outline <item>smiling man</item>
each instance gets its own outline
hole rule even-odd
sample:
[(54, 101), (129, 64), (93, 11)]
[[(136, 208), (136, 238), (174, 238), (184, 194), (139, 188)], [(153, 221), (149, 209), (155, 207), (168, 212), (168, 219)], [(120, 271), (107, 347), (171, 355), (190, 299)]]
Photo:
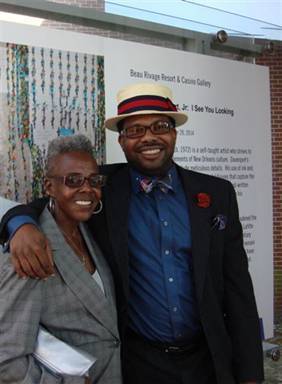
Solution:
[[(123, 371), (125, 384), (217, 384), (260, 383), (263, 379), (263, 359), (257, 310), (245, 252), (235, 192), (231, 183), (225, 180), (183, 169), (172, 161), (177, 134), (177, 127), (185, 123), (188, 117), (173, 104), (171, 90), (162, 85), (146, 83), (129, 85), (118, 93), (118, 114), (106, 120), (106, 128), (118, 132), (118, 139), (128, 163), (103, 166), (100, 171), (108, 175), (108, 183), (103, 194), (105, 210), (88, 221), (89, 227), (107, 258), (115, 278), (121, 335), (123, 343)], [(11, 249), (18, 274), (45, 277), (53, 269), (49, 261), (51, 252), (44, 237), (32, 223), (20, 227), (11, 241)], [(38, 205), (16, 208), (5, 216), (3, 225), (15, 215), (30, 214), (35, 220), (40, 212)], [(9, 224), (11, 231), (15, 230), (12, 224), (13, 218)]]
[(132, 166), (144, 173), (145, 169), (147, 175), (163, 175), (168, 171), (172, 164), (172, 160), (176, 139), (175, 123), (166, 116), (157, 114), (152, 117), (147, 115), (141, 116), (135, 116), (127, 117), (124, 122), (120, 126), (119, 142), (123, 150), (127, 160)]

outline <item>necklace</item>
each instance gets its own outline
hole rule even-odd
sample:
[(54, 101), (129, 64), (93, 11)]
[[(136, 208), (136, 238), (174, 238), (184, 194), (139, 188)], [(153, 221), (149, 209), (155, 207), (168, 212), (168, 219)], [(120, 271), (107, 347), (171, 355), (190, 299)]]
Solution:
[(82, 263), (85, 267), (86, 263), (86, 254), (84, 250), (83, 251), (83, 246), (81, 240), (82, 239), (78, 239), (79, 243), (79, 246), (77, 245), (70, 235), (68, 235), (65, 231), (60, 228), (64, 236), (68, 242), (72, 247), (75, 251), (75, 252), (79, 257), (82, 262)]

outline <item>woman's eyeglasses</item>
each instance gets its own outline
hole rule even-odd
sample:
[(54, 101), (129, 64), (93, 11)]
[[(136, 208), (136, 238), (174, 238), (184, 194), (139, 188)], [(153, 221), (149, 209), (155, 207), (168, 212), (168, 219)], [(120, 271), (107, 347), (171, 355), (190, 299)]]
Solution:
[(148, 126), (138, 124), (127, 127), (121, 130), (120, 134), (125, 136), (128, 138), (139, 138), (145, 135), (147, 129), (150, 129), (151, 133), (155, 135), (160, 135), (168, 133), (170, 130), (174, 128), (174, 124), (171, 122), (160, 120), (159, 120), (155, 122)]
[(77, 173), (71, 173), (65, 176), (48, 175), (47, 178), (52, 178), (57, 179), (63, 182), (67, 187), (72, 188), (76, 188), (80, 187), (85, 184), (86, 179), (90, 187), (97, 188), (103, 187), (105, 185), (107, 177), (105, 175), (97, 174), (91, 174), (87, 177), (83, 176), (83, 174)]

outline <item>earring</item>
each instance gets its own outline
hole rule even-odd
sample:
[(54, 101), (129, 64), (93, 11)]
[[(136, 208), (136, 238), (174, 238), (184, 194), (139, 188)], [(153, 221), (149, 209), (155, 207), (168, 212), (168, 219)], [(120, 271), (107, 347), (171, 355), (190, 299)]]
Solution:
[(54, 215), (55, 209), (55, 201), (53, 197), (52, 199), (51, 195), (49, 198), (48, 207), (49, 210), (52, 215)]
[(95, 208), (99, 207), (97, 208), (99, 209), (95, 209), (92, 214), (98, 214), (102, 211), (103, 207), (103, 204), (101, 200), (100, 199), (96, 207)]

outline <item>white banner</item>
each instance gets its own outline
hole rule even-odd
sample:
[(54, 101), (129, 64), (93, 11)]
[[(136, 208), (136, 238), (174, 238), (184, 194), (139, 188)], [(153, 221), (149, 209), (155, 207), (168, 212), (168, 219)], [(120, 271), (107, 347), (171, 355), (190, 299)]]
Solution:
[[(15, 25), (7, 23), (0, 23), (0, 41), (29, 45), (104, 56), (105, 82), (105, 97), (106, 117), (116, 115), (116, 93), (122, 87), (134, 82), (158, 82), (169, 86), (174, 94), (174, 98), (180, 109), (188, 112), (189, 119), (186, 125), (179, 128), (175, 159), (177, 163), (184, 167), (225, 178), (232, 182), (237, 192), (241, 219), (244, 231), (244, 239), (260, 315), (263, 319), (265, 336), (269, 339), (273, 334), (273, 260), (272, 197), (272, 171), (269, 80), (268, 68), (245, 63), (163, 48), (70, 32), (58, 31), (42, 28)], [(106, 156), (108, 164), (125, 160), (117, 142), (117, 134), (106, 131)]]

